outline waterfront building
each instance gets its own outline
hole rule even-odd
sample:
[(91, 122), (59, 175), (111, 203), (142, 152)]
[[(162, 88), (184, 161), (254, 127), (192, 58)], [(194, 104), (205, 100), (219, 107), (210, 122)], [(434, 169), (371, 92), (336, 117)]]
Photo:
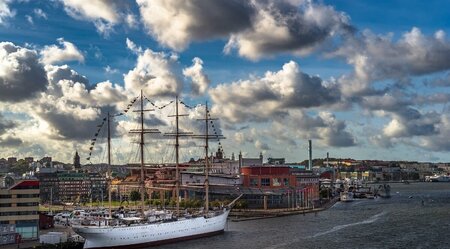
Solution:
[(274, 165), (284, 165), (285, 163), (285, 158), (273, 158), (269, 157), (268, 160), (267, 164)]
[(245, 192), (244, 199), (248, 202), (249, 207), (258, 208), (305, 207), (312, 207), (314, 203), (319, 199), (319, 176), (302, 168), (289, 165), (265, 165), (263, 166), (249, 166), (241, 168), (242, 186), (241, 191)]
[(57, 170), (53, 168), (42, 168), (36, 175), (40, 182), (40, 199), (42, 204), (51, 202), (54, 204), (59, 204), (61, 201), (59, 193), (59, 183), (58, 179)]
[(248, 166), (262, 166), (263, 164), (263, 156), (261, 152), (259, 158), (244, 158), (242, 154), (242, 152), (240, 152), (239, 155), (239, 166), (240, 168)]
[[(21, 238), (27, 240), (37, 239), (39, 234), (39, 217), (38, 213), (39, 205), (39, 180), (21, 180), (9, 187), (0, 189), (0, 225), (7, 225), (11, 230), (15, 230), (16, 233), (20, 234)], [(11, 237), (11, 234), (7, 235)]]
[(107, 197), (106, 183), (106, 179), (98, 173), (94, 172), (88, 173), (84, 172), (64, 171), (57, 171), (57, 169), (51, 168), (43, 168), (36, 174), (41, 183), (40, 185), (41, 203), (50, 203), (50, 199), (54, 203), (81, 201), (98, 200), (103, 199)]

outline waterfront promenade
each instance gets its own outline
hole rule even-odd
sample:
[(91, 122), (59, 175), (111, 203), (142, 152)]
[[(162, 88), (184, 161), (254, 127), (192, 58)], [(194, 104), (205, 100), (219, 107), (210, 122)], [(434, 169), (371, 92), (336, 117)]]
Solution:
[(316, 213), (325, 210), (333, 205), (340, 199), (337, 197), (326, 201), (319, 207), (314, 207), (306, 208), (302, 207), (294, 208), (265, 209), (232, 209), (230, 214), (229, 219), (234, 222), (244, 221), (257, 219), (272, 218), (293, 215), (305, 214), (312, 213)]

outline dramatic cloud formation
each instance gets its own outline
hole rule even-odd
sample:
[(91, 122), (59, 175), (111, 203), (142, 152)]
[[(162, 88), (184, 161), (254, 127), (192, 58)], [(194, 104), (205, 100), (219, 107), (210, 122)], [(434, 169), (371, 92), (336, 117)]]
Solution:
[(45, 90), (47, 83), (46, 73), (45, 72), (44, 67), (39, 61), (38, 55), (36, 51), (14, 45), (13, 43), (7, 42), (0, 42), (0, 98), (2, 101), (17, 102), (33, 97), (39, 92)]
[(254, 10), (249, 1), (233, 0), (220, 0), (214, 1), (192, 0), (183, 1), (171, 0), (136, 0), (139, 6), (142, 19), (150, 34), (152, 35), (162, 44), (178, 51), (184, 50), (191, 41), (208, 40), (208, 39), (225, 37), (232, 33), (237, 32), (250, 26), (252, 17)]
[[(205, 117), (204, 105), (194, 105), (208, 101), (212, 116), (220, 119), (210, 131), (224, 134), (228, 139), (222, 142), (227, 147), (240, 150), (252, 157), (263, 151), (264, 155), (300, 160), (305, 141), (312, 139), (319, 150), (334, 150), (342, 156), (373, 157), (394, 149), (398, 152), (398, 157), (411, 156), (412, 151), (428, 153), (441, 158), (448, 158), (450, 127), (449, 103), (450, 69), (450, 41), (441, 27), (421, 23), (419, 19), (414, 24), (421, 28), (409, 27), (402, 33), (389, 33), (381, 23), (374, 23), (372, 28), (381, 34), (359, 27), (360, 15), (350, 22), (350, 16), (321, 1), (297, 0), (139, 0), (135, 1), (105, 0), (60, 0), (47, 4), (30, 1), (0, 0), (0, 31), (6, 41), (0, 43), (0, 137), (1, 157), (34, 153), (52, 155), (55, 159), (66, 160), (76, 148), (82, 154), (89, 153), (89, 140), (107, 113), (123, 113), (114, 119), (113, 136), (125, 137), (114, 150), (115, 160), (128, 161), (120, 147), (135, 140), (127, 131), (136, 128), (134, 112), (137, 102), (129, 103), (144, 91), (144, 109), (156, 109), (147, 115), (146, 126), (161, 128), (162, 132), (171, 132), (174, 122), (174, 97), (179, 96), (187, 106), (180, 105), (181, 111), (189, 116), (180, 119), (181, 130), (201, 134), (205, 131), (204, 122), (196, 121)], [(151, 153), (160, 161), (171, 138), (159, 134), (149, 139)], [(57, 37), (69, 38), (75, 43), (59, 38), (53, 46), (47, 41)], [(352, 14), (354, 4), (340, 5)], [(189, 148), (189, 153), (198, 155), (195, 149)], [(395, 31), (405, 27), (392, 26)]]
[(436, 151), (450, 151), (450, 140), (448, 139), (450, 136), (450, 114), (448, 112), (441, 116), (441, 119), (437, 126), (439, 130), (439, 134), (438, 134), (431, 136), (423, 137), (419, 145), (429, 150)]
[(332, 55), (345, 57), (350, 65), (354, 65), (354, 74), (343, 76), (340, 80), (343, 89), (343, 93), (349, 96), (360, 93), (364, 94), (370, 91), (372, 83), (377, 81), (389, 79), (401, 79), (405, 77), (423, 75), (450, 69), (450, 61), (447, 59), (450, 55), (450, 41), (446, 39), (444, 31), (437, 31), (433, 36), (427, 37), (417, 28), (414, 28), (409, 32), (404, 33), (401, 39), (396, 42), (392, 41), (392, 35), (382, 36), (373, 35), (369, 30), (349, 40)]
[(310, 139), (314, 139), (315, 143), (321, 146), (344, 147), (352, 146), (356, 145), (356, 140), (353, 136), (347, 129), (346, 123), (337, 119), (333, 113), (323, 111), (314, 116), (306, 113), (304, 110), (290, 110), (288, 115), (283, 119), (273, 121), (268, 135), (273, 137), (277, 140), (284, 143), (295, 145), (296, 141), (304, 141)]
[(241, 81), (228, 84), (222, 84), (212, 88), (209, 92), (214, 103), (213, 112), (220, 113), (223, 118), (230, 122), (254, 121), (256, 120), (265, 121), (276, 116), (283, 116), (286, 112), (286, 108), (306, 108), (330, 105), (340, 100), (340, 93), (338, 88), (334, 85), (324, 85), (324, 83), (319, 77), (311, 76), (301, 72), (297, 63), (291, 61), (283, 65), (283, 68), (277, 72), (266, 72), (264, 77)]
[(174, 0), (168, 1), (162, 0), (158, 1), (138, 0), (142, 19), (149, 32), (153, 36), (162, 44), (178, 51), (186, 49), (190, 42), (221, 38), (230, 39), (224, 50), (228, 53), (235, 47), (240, 55), (254, 60), (259, 59), (263, 56), (282, 52), (298, 54), (307, 54), (330, 37), (339, 32), (349, 32), (351, 28), (345, 15), (337, 12), (331, 7), (313, 3), (308, 1), (275, 1), (269, 0), (265, 1), (229, 0), (210, 1), (192, 0), (180, 2)]
[(235, 47), (238, 51), (239, 55), (254, 60), (260, 59), (264, 56), (271, 56), (277, 53), (291, 53), (299, 55), (303, 55), (308, 54), (327, 39), (338, 33), (346, 33), (352, 30), (349, 24), (348, 19), (343, 13), (339, 13), (329, 6), (325, 6), (306, 1), (253, 1), (257, 14), (253, 19), (252, 27), (243, 31), (233, 34), (225, 48), (225, 52), (229, 52)]
[(48, 64), (55, 64), (63, 62), (71, 61), (75, 61), (84, 62), (84, 56), (78, 49), (75, 45), (69, 42), (64, 40), (62, 37), (57, 40), (62, 47), (62, 49), (55, 45), (45, 46), (40, 52), (42, 59), (43, 63)]

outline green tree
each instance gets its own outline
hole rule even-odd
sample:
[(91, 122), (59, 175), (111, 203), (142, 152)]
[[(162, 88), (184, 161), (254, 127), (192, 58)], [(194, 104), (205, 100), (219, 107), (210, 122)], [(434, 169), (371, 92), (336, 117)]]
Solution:
[(136, 202), (141, 199), (141, 195), (140, 192), (139, 192), (135, 190), (134, 190), (130, 192), (130, 200), (135, 202), (135, 206), (136, 204)]
[(18, 175), (21, 175), (30, 170), (29, 164), (23, 159), (21, 159), (16, 162), (16, 163), (11, 166), (10, 171)]

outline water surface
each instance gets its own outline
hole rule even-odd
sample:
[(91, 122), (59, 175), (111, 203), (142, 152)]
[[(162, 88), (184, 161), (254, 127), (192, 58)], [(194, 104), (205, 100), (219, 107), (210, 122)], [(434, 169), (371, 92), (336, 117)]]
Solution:
[(310, 214), (241, 222), (228, 222), (226, 232), (222, 235), (155, 247), (159, 249), (187, 249), (191, 248), (208, 249), (243, 248), (247, 249), (258, 248), (268, 249), (289, 248), (330, 248), (334, 249), (345, 248), (450, 248), (450, 183), (412, 183), (408, 185), (397, 183), (391, 185), (392, 199), (359, 200), (349, 203), (338, 203), (331, 208), (316, 215)]

